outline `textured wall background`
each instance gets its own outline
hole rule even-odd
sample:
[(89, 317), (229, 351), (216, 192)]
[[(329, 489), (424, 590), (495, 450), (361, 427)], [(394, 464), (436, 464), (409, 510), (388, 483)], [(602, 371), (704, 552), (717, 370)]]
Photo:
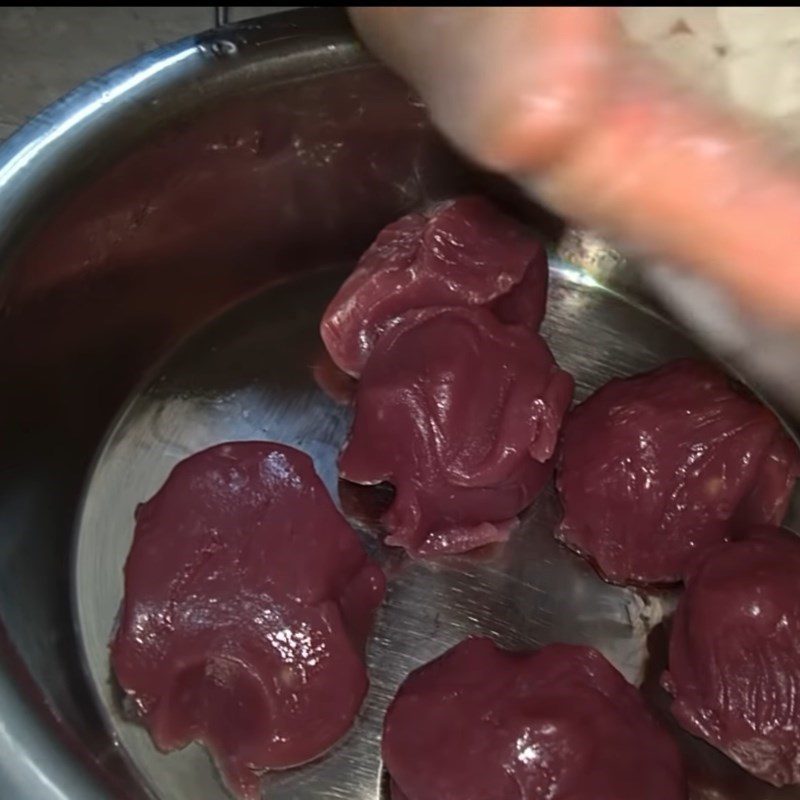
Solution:
[(623, 10), (623, 17), (632, 36), (645, 44), (690, 82), (754, 114), (772, 120), (791, 134), (800, 143), (800, 7), (668, 7), (648, 8), (634, 7)]
[[(213, 7), (6, 7), (0, 9), (0, 139), (5, 138), (30, 116), (83, 81), (141, 53), (169, 42), (210, 28), (213, 24)], [(286, 7), (231, 7), (231, 17), (236, 20), (282, 10)]]

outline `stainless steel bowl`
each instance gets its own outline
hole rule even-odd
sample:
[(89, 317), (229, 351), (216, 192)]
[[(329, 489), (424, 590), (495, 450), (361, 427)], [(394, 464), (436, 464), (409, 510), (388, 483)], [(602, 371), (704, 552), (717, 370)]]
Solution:
[[(581, 398), (611, 375), (633, 372), (698, 349), (649, 299), (621, 258), (593, 236), (573, 231), (526, 201), (506, 182), (468, 167), (442, 143), (411, 94), (364, 53), (339, 10), (305, 10), (235, 25), (164, 48), (83, 86), (32, 121), (0, 149), (0, 246), (2, 254), (0, 440), (0, 797), (24, 800), (93, 800), (101, 798), (223, 798), (207, 756), (196, 746), (168, 756), (158, 754), (142, 731), (124, 719), (108, 670), (106, 644), (120, 597), (122, 564), (131, 536), (133, 506), (148, 496), (179, 457), (208, 444), (230, 438), (276, 438), (306, 448), (336, 496), (334, 457), (348, 424), (348, 411), (326, 396), (312, 377), (323, 352), (315, 330), (319, 314), (349, 266), (383, 224), (414, 206), (462, 191), (482, 191), (539, 230), (552, 243), (554, 271), (546, 331), (561, 363), (576, 375)], [(383, 708), (404, 674), (470, 632), (488, 631), (507, 644), (536, 644), (557, 638), (599, 645), (663, 710), (665, 698), (655, 686), (663, 641), (649, 631), (674, 599), (668, 594), (646, 596), (604, 585), (583, 562), (559, 548), (549, 535), (557, 510), (549, 493), (531, 509), (509, 546), (482, 561), (466, 557), (429, 565), (403, 563), (376, 542), (368, 507), (342, 491), (343, 507), (391, 574), (391, 589), (369, 655), (374, 687), (354, 731), (327, 757), (309, 767), (268, 777), (264, 787), (269, 798), (381, 798), (384, 787), (377, 744)], [(777, 791), (747, 776), (710, 748), (678, 733), (693, 772), (694, 798), (752, 800), (799, 797), (797, 790)]]

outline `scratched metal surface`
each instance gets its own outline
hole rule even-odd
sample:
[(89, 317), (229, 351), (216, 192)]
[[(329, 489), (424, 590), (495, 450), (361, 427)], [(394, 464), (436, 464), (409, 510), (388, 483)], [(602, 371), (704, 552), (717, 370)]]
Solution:
[[(276, 800), (334, 799), (377, 800), (386, 795), (379, 754), (380, 727), (386, 705), (407, 673), (472, 633), (489, 634), (508, 647), (532, 647), (556, 640), (592, 644), (602, 650), (633, 682), (642, 682), (657, 706), (664, 707), (666, 697), (655, 687), (662, 661), (658, 633), (649, 639), (653, 657), (647, 657), (647, 634), (674, 599), (667, 595), (647, 597), (602, 583), (587, 564), (555, 543), (551, 533), (559, 511), (551, 489), (540, 496), (506, 546), (483, 558), (465, 556), (432, 563), (411, 563), (380, 545), (355, 495), (337, 484), (335, 458), (348, 430), (350, 410), (331, 399), (314, 380), (323, 355), (316, 328), (322, 311), (346, 271), (334, 268), (289, 281), (228, 312), (182, 345), (160, 365), (119, 416), (99, 454), (87, 486), (75, 556), (76, 607), (87, 670), (115, 738), (158, 800), (215, 800), (227, 797), (206, 754), (198, 745), (167, 755), (157, 753), (143, 729), (125, 719), (109, 671), (107, 645), (122, 592), (122, 567), (132, 538), (134, 506), (154, 493), (176, 462), (194, 452), (225, 440), (270, 439), (294, 445), (311, 454), (322, 477), (390, 576), (388, 595), (367, 654), (373, 684), (355, 727), (327, 756), (309, 766), (264, 777), (264, 796)], [(697, 349), (665, 321), (599, 287), (584, 271), (558, 260), (552, 266), (551, 296), (544, 332), (560, 364), (576, 377), (578, 401), (613, 376), (632, 374)], [(692, 773), (693, 800), (774, 800), (800, 796), (796, 791), (777, 791), (747, 776), (710, 748), (678, 733)]]

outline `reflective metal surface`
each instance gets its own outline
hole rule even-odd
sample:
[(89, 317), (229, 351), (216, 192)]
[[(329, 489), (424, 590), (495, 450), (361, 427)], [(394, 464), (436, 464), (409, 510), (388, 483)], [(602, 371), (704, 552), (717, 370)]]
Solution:
[(346, 259), (363, 247), (374, 231), (438, 185), (464, 187), (467, 173), (424, 122), (424, 110), (409, 102), (408, 90), (365, 57), (340, 10), (318, 9), (241, 23), (166, 47), (92, 81), (49, 108), (0, 147), (0, 573), (0, 797), (16, 800), (142, 799), (146, 793), (120, 757), (101, 720), (81, 668), (69, 599), (69, 565), (75, 513), (86, 471), (105, 427), (143, 370), (171, 344), (211, 314), (284, 275), (311, 269), (334, 253)]
[[(114, 734), (151, 790), (162, 800), (225, 797), (205, 752), (198, 745), (170, 755), (157, 753), (144, 730), (124, 718), (109, 670), (107, 645), (122, 592), (122, 567), (132, 538), (134, 508), (157, 490), (174, 464), (192, 453), (225, 440), (269, 439), (294, 445), (311, 454), (321, 475), (390, 575), (389, 591), (369, 652), (372, 688), (355, 728), (330, 756), (302, 769), (267, 776), (264, 796), (280, 800), (382, 797), (379, 740), (383, 714), (400, 681), (412, 670), (472, 633), (487, 633), (508, 646), (534, 646), (553, 641), (588, 643), (599, 647), (631, 680), (639, 683), (657, 667), (648, 657), (646, 636), (675, 598), (667, 594), (645, 596), (603, 583), (586, 563), (555, 543), (551, 532), (559, 511), (551, 489), (535, 503), (508, 544), (487, 555), (444, 558), (434, 563), (410, 562), (395, 549), (382, 547), (367, 503), (370, 492), (337, 482), (336, 457), (348, 430), (351, 409), (334, 401), (315, 380), (325, 360), (318, 334), (319, 317), (347, 270), (333, 268), (291, 280), (230, 311), (184, 343), (159, 366), (112, 427), (89, 479), (85, 504), (79, 519), (74, 581), (78, 618), (89, 672)], [(642, 371), (676, 356), (698, 353), (672, 326), (599, 287), (581, 268), (555, 260), (549, 309), (543, 330), (560, 364), (575, 376), (579, 400), (612, 377)], [(736, 792), (730, 798), (784, 796), (761, 785), (759, 795)], [(700, 765), (698, 781), (709, 779), (709, 767)], [(694, 751), (690, 736), (682, 739)]]

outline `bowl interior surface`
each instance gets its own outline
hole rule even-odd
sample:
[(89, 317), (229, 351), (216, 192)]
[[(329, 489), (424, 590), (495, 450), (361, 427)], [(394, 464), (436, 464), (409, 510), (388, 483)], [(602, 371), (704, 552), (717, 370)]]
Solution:
[[(674, 604), (675, 592), (638, 592), (604, 583), (587, 563), (555, 542), (552, 532), (559, 513), (552, 486), (535, 502), (507, 544), (487, 552), (421, 563), (404, 559), (396, 549), (382, 546), (372, 492), (337, 481), (336, 457), (348, 431), (353, 409), (336, 400), (329, 377), (334, 374), (318, 335), (319, 317), (351, 265), (333, 266), (290, 279), (233, 308), (182, 343), (151, 374), (113, 424), (92, 471), (79, 521), (74, 580), (77, 614), (88, 671), (113, 733), (152, 792), (162, 800), (226, 797), (206, 753), (197, 744), (167, 756), (157, 752), (143, 729), (127, 719), (109, 667), (107, 647), (122, 594), (122, 568), (131, 542), (135, 506), (153, 495), (179, 460), (223, 441), (263, 439), (290, 444), (310, 454), (328, 489), (389, 575), (389, 590), (367, 654), (372, 687), (355, 727), (327, 756), (302, 768), (266, 775), (265, 797), (289, 800), (348, 797), (375, 800), (385, 797), (380, 758), (380, 727), (388, 703), (406, 674), (471, 634), (484, 634), (511, 648), (535, 647), (556, 640), (597, 646), (633, 683), (642, 684), (662, 713), (668, 700), (656, 682), (665, 665), (659, 630), (648, 643), (648, 635)], [(633, 374), (683, 355), (698, 355), (698, 351), (673, 325), (589, 280), (584, 271), (556, 257), (552, 259), (549, 307), (543, 331), (560, 365), (576, 377), (578, 402), (613, 377)], [(691, 769), (696, 793), (731, 784), (725, 797), (764, 800), (789, 796), (749, 777), (722, 756), (675, 728)]]

